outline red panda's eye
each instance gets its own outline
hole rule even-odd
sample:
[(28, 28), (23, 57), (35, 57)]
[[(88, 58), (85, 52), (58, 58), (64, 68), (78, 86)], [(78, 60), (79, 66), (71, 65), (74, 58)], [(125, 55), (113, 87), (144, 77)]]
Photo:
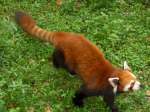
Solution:
[(132, 90), (133, 86), (134, 86), (135, 82), (132, 82), (129, 89)]

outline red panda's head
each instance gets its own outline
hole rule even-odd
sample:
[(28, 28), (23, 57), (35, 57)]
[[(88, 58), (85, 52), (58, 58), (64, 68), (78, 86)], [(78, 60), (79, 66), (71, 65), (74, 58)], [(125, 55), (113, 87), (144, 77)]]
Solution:
[(108, 80), (113, 87), (114, 88), (114, 92), (122, 92), (133, 91), (138, 90), (140, 89), (142, 85), (141, 84), (137, 79), (135, 75), (131, 72), (131, 70), (127, 64), (126, 60), (124, 63), (124, 68), (122, 69), (116, 70), (114, 73), (115, 77), (111, 78), (108, 79)]

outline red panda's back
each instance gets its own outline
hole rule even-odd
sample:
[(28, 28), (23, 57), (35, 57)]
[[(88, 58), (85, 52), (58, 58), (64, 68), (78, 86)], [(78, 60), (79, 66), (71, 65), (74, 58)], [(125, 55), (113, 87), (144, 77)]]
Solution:
[(105, 72), (109, 72), (109, 69), (111, 69), (112, 65), (106, 60), (100, 50), (93, 44), (88, 40), (81, 35), (73, 34), (64, 34), (64, 38), (62, 35), (60, 42), (56, 41), (58, 42), (56, 48), (60, 48), (64, 53), (65, 59), (66, 64), (79, 75), (80, 75), (81, 79), (86, 83), (90, 83), (95, 84), (93, 83), (94, 81), (98, 83), (100, 82), (97, 80), (102, 80), (105, 76), (102, 75), (104, 74), (108, 74)]

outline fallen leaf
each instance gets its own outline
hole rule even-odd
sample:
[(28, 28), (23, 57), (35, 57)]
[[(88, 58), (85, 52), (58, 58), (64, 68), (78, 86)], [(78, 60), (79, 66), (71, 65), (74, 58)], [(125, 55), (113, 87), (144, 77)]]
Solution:
[(146, 96), (150, 97), (150, 90), (149, 90), (147, 91), (146, 92)]
[(52, 112), (51, 109), (52, 108), (48, 105), (47, 105), (44, 110), (46, 110), (43, 112)]
[(14, 102), (13, 102), (6, 104), (6, 107), (9, 108), (16, 108), (17, 106), (18, 105)]
[(29, 60), (29, 64), (35, 64), (35, 60), (31, 59)]
[(150, 37), (147, 37), (147, 41), (150, 41)]
[(34, 112), (34, 107), (28, 107), (26, 112)]

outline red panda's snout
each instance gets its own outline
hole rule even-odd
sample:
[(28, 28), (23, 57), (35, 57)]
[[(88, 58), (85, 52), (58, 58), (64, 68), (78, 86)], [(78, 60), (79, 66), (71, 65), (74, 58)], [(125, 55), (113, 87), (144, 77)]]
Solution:
[(125, 91), (132, 91), (139, 90), (141, 87), (141, 83), (138, 81), (131, 80), (130, 83), (125, 86), (123, 90), (123, 91), (127, 92)]
[(123, 92), (132, 91), (139, 90), (142, 86), (142, 85), (132, 73), (126, 70), (122, 70), (119, 77), (118, 91)]
[(119, 79), (119, 82), (117, 87), (117, 91), (120, 92), (125, 92), (139, 90), (141, 87), (142, 89), (142, 84), (138, 81), (136, 77), (131, 71), (131, 70), (127, 64), (127, 62), (124, 62), (124, 68), (120, 70), (119, 69), (116, 73)]

